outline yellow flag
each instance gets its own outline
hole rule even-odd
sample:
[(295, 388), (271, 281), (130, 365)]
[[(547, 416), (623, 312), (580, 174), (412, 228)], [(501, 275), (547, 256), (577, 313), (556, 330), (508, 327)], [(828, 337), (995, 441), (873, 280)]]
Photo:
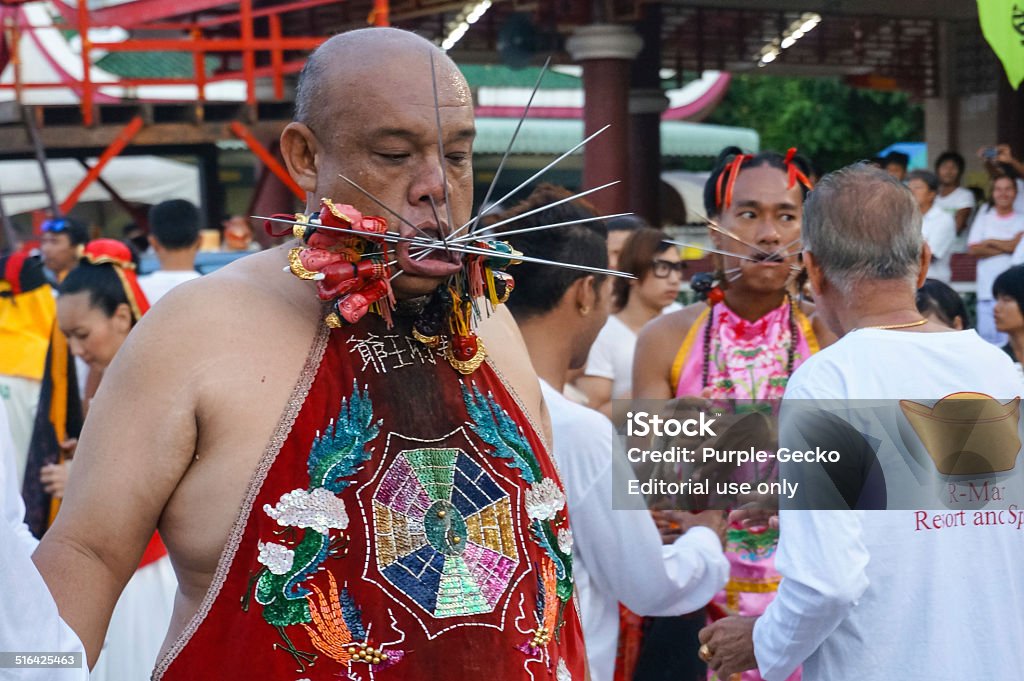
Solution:
[(990, 46), (1001, 61), (1012, 88), (1017, 89), (1024, 80), (1024, 0), (977, 0), (980, 24), (983, 34)]

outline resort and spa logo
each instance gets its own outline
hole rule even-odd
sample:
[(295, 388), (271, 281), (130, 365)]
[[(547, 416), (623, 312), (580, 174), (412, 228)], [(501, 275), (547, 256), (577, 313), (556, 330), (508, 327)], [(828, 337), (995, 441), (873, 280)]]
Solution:
[(939, 473), (946, 476), (982, 476), (1008, 471), (1014, 468), (1021, 443), (1019, 431), (1020, 411), (1020, 396), (1003, 404), (987, 394), (971, 392), (960, 392), (946, 396), (930, 407), (910, 400), (900, 400), (900, 407)]

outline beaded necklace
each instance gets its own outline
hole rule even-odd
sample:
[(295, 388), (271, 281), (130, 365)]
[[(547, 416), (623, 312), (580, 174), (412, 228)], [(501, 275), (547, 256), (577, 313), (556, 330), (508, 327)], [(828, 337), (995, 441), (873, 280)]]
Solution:
[[(794, 307), (796, 303), (787, 295), (786, 299), (788, 303), (788, 319), (789, 337), (786, 350), (787, 356), (785, 375), (786, 381), (791, 376), (794, 366), (796, 347), (796, 342), (798, 331), (795, 316)], [(704, 328), (704, 336), (702, 364), (702, 376), (701, 383), (703, 389), (709, 387), (710, 360), (712, 335), (715, 319), (715, 305), (712, 305), (709, 311), (708, 318)]]

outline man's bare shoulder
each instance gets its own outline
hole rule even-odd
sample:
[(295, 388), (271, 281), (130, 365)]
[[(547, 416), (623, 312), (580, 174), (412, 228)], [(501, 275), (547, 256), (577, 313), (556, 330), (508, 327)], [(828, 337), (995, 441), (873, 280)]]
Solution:
[(216, 272), (184, 283), (171, 290), (138, 323), (119, 352), (104, 383), (148, 389), (174, 384), (194, 402), (202, 390), (242, 371), (250, 373), (268, 357), (283, 359), (293, 348), (296, 355), (305, 355), (312, 342), (319, 324), (321, 310), (312, 282), (303, 282), (281, 270), (287, 261), (284, 249), (271, 249), (236, 261)]

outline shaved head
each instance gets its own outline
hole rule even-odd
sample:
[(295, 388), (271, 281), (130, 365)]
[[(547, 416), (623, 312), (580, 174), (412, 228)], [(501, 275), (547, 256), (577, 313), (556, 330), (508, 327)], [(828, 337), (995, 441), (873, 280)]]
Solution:
[(358, 110), (359, 93), (381, 68), (383, 62), (395, 62), (397, 66), (405, 63), (429, 77), (429, 63), (433, 57), (439, 85), (454, 85), (471, 102), (469, 88), (457, 66), (440, 48), (415, 33), (396, 28), (364, 28), (336, 35), (322, 44), (310, 55), (299, 76), (296, 93), (294, 119), (305, 124), (318, 135), (329, 138), (334, 132), (330, 124), (350, 110), (353, 103)]

